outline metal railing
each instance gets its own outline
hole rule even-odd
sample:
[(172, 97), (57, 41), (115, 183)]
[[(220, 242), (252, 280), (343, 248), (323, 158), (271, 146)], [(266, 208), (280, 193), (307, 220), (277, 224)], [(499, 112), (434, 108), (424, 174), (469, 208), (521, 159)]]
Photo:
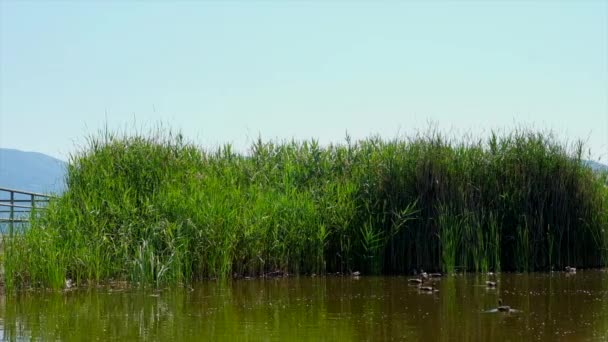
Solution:
[(0, 187), (0, 223), (10, 223), (8, 224), (29, 222), (32, 214), (33, 213), (38, 210), (44, 210), (51, 199), (55, 197), (51, 195)]

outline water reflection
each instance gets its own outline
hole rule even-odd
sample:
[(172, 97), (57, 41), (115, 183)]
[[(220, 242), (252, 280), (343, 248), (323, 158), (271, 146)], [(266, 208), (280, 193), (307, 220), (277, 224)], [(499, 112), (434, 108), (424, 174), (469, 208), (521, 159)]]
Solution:
[[(448, 340), (532, 339), (551, 341), (558, 339), (608, 339), (608, 273), (600, 271), (580, 271), (574, 276), (566, 277), (565, 273), (541, 274), (496, 274), (497, 288), (487, 288), (485, 275), (449, 276), (435, 281), (439, 292), (422, 293), (404, 277), (379, 277), (343, 278), (330, 277), (206, 282), (198, 284), (192, 289), (174, 289), (160, 292), (136, 290), (121, 291), (109, 290), (81, 290), (64, 293), (24, 293), (14, 296), (0, 297), (0, 338), (7, 340), (22, 339), (57, 340), (106, 340), (110, 338), (117, 340), (147, 339), (152, 340), (385, 340), (393, 339)], [(518, 312), (500, 312), (496, 310), (499, 297)]]

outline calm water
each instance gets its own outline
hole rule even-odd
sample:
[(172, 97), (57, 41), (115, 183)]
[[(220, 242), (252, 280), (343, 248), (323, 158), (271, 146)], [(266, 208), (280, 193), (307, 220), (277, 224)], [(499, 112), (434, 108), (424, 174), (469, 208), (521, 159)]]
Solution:
[[(436, 283), (440, 291), (433, 294), (420, 293), (415, 286), (408, 286), (406, 277), (310, 278), (239, 280), (224, 283), (206, 282), (198, 284), (192, 289), (175, 289), (158, 292), (137, 290), (80, 290), (63, 293), (31, 293), (0, 297), (0, 338), (7, 340), (136, 340), (263, 340), (274, 341), (297, 340), (426, 340), (532, 340), (549, 341), (608, 340), (608, 271), (579, 271), (576, 275), (568, 276), (564, 273), (542, 274), (501, 274), (496, 277), (499, 283), (497, 289), (487, 289), (484, 284), (488, 276), (474, 275), (444, 277)], [(492, 312), (499, 298), (519, 311), (514, 313)]]

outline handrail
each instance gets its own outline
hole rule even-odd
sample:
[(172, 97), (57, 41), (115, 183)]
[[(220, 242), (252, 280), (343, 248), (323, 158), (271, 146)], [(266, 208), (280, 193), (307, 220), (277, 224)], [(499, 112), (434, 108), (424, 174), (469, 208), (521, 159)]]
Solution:
[[(31, 202), (31, 199), (14, 199), (12, 202), (18, 203), (21, 202)], [(42, 198), (44, 199), (36, 199), (37, 202), (49, 202), (50, 200), (50, 198), (46, 199)], [(11, 202), (8, 200), (4, 199), (0, 199), (0, 202)]]
[(17, 219), (19, 218), (8, 219), (0, 218), (0, 223), (22, 223), (29, 222), (29, 219)]
[[(44, 207), (27, 206), (10, 204), (4, 203), (0, 203), (0, 206), (7, 207), (16, 208), (33, 209), (43, 209)], [(48, 201), (43, 201), (46, 202)], [(39, 202), (38, 200), (37, 202)]]
[(31, 195), (41, 197), (54, 198), (57, 196), (46, 194), (44, 194), (32, 192), (21, 190), (12, 189), (8, 188), (0, 187), (0, 191), (4, 191), (9, 192), (23, 194), (27, 195)]
[[(0, 210), (0, 223), (9, 223), (12, 231), (12, 227), (13, 223), (29, 222), (31, 215), (37, 210), (47, 209), (44, 207), (49, 203), (51, 199), (56, 198), (56, 196), (28, 191), (0, 187), (0, 194), (4, 193), (8, 193), (8, 198), (0, 197), (0, 207), (9, 208), (4, 210)], [(16, 198), (16, 194), (19, 198)], [(28, 199), (24, 199), (25, 196)]]

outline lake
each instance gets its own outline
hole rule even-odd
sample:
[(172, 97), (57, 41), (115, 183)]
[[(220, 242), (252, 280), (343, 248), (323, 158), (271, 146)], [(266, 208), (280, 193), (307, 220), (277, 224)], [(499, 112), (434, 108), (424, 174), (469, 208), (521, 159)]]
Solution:
[[(178, 288), (159, 291), (135, 289), (81, 289), (65, 292), (24, 292), (0, 297), (0, 338), (6, 340), (175, 340), (179, 341), (224, 340), (254, 340), (277, 341), (295, 340), (326, 341), (349, 340), (419, 340), (432, 341), (471, 340), (530, 340), (545, 341), (568, 340), (608, 340), (608, 272), (601, 270), (585, 270), (571, 275), (563, 272), (522, 274), (504, 273), (493, 276), (475, 274), (446, 276), (435, 282), (439, 293), (423, 293), (407, 282), (408, 276), (370, 277), (302, 277), (198, 282), (190, 288)], [(498, 298), (517, 312), (496, 312)], [(496, 280), (498, 285), (496, 289), (486, 287), (485, 280)]]

